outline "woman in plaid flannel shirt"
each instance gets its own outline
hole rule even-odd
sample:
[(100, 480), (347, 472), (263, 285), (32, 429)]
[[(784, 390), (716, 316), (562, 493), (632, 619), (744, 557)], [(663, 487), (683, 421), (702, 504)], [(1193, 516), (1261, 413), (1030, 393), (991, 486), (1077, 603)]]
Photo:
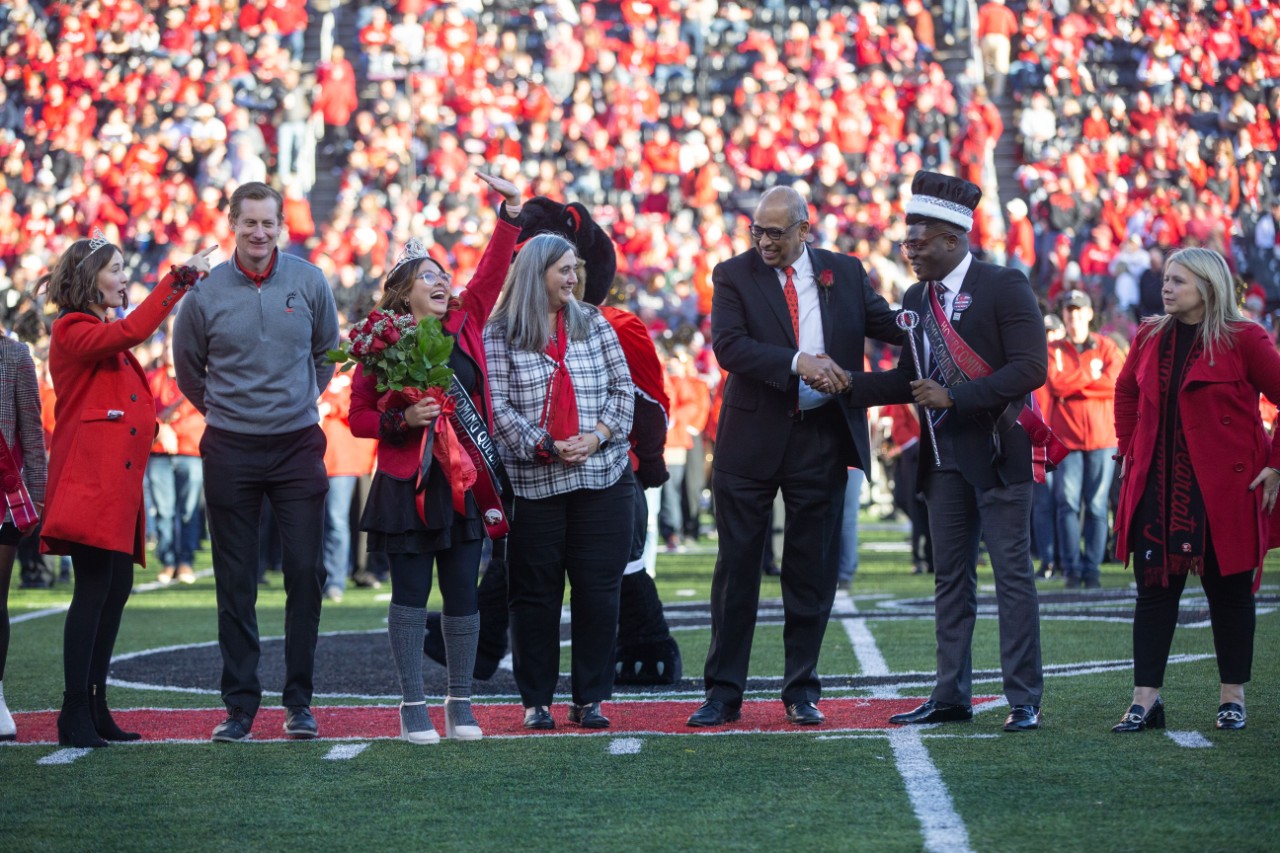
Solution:
[(598, 310), (573, 298), (578, 272), (574, 244), (559, 235), (541, 234), (523, 244), (508, 277), (506, 294), (484, 332), (494, 411), (495, 435), (515, 493), (509, 542), (509, 595), (514, 673), (525, 708), (525, 727), (532, 729), (554, 729), (550, 708), (559, 675), (560, 618), (566, 575), (571, 585), (572, 695), (568, 721), (589, 728), (607, 728), (610, 722), (600, 713), (600, 702), (612, 694), (620, 586), (631, 543), (633, 491), (627, 441), (633, 418), (633, 386), (618, 337)]

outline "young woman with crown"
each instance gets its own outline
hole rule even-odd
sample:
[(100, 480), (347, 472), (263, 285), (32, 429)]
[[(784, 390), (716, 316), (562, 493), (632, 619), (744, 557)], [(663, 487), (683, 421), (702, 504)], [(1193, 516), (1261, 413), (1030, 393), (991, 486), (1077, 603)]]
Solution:
[(40, 283), (60, 312), (52, 325), (49, 367), (57, 391), (56, 424), (51, 440), (45, 508), (40, 536), (42, 552), (71, 556), (75, 572), (73, 594), (64, 629), (64, 702), (57, 723), (60, 744), (77, 747), (103, 747), (110, 741), (137, 740), (139, 734), (122, 731), (113, 720), (106, 704), (105, 682), (122, 613), (133, 584), (133, 564), (145, 565), (145, 527), (143, 477), (156, 428), (156, 410), (144, 371), (129, 349), (147, 340), (198, 280), (209, 271), (211, 247), (198, 253), (182, 266), (172, 268), (146, 299), (121, 320), (116, 309), (128, 309), (128, 282), (122, 252), (96, 229), (91, 238), (73, 243)]
[[(416, 403), (378, 392), (378, 380), (361, 366), (353, 382), (349, 422), (354, 436), (379, 439), (377, 469), (360, 527), (368, 533), (368, 550), (388, 553), (393, 591), (388, 618), (390, 645), (403, 692), (400, 714), (402, 738), (414, 744), (435, 744), (441, 739), (430, 721), (423, 686), (423, 644), (434, 563), (443, 599), (442, 632), (447, 656), (448, 693), (444, 706), (446, 737), (471, 741), (483, 737), (469, 704), (479, 629), (477, 583), (483, 540), (496, 512), (476, 496), (480, 487), (463, 489), (455, 470), (446, 470), (437, 457), (423, 461), (424, 432), (445, 415), (438, 396), (426, 396)], [(377, 311), (411, 314), (415, 322), (433, 316), (455, 343), (447, 364), (454, 372), (454, 393), (446, 405), (470, 412), (472, 428), (492, 431), (492, 408), (481, 333), (502, 289), (520, 231), (521, 195), (514, 183), (479, 172), (480, 179), (503, 197), (499, 220), (469, 285), (455, 297), (450, 274), (419, 241), (411, 239), (387, 276)]]

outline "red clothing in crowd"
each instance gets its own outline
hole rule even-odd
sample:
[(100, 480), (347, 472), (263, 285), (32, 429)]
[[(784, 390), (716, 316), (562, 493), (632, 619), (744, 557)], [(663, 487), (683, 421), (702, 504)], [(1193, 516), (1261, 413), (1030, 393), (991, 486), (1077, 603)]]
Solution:
[(1047, 422), (1055, 434), (1070, 451), (1085, 451), (1116, 447), (1114, 408), (1116, 381), (1123, 366), (1124, 355), (1109, 337), (1091, 333), (1083, 351), (1066, 338), (1049, 344), (1049, 359), (1046, 386), (1053, 400)]

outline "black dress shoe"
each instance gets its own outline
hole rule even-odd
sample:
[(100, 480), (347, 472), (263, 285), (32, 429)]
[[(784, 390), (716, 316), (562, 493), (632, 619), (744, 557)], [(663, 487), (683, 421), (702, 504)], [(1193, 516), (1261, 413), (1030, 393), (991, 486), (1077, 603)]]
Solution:
[(524, 722), (523, 721), (524, 728), (532, 730), (551, 730), (556, 727), (548, 706), (533, 706), (525, 709)]
[(212, 742), (241, 742), (249, 739), (253, 720), (237, 707), (230, 712), (227, 719), (214, 728), (211, 738)]
[(568, 721), (589, 729), (603, 729), (611, 727), (610, 721), (600, 711), (600, 703), (596, 702), (583, 705), (571, 704), (568, 713)]
[(730, 706), (718, 700), (707, 700), (688, 718), (687, 725), (691, 727), (712, 727), (739, 720), (741, 716), (740, 706)]
[(825, 721), (824, 715), (820, 712), (815, 703), (807, 701), (786, 706), (786, 715), (789, 722), (799, 725), (819, 725)]
[(968, 704), (958, 704), (944, 703), (928, 700), (912, 711), (891, 716), (889, 722), (893, 724), (903, 725), (910, 724), (925, 724), (964, 721), (972, 720), (972, 706)]
[(1139, 732), (1148, 728), (1159, 729), (1165, 728), (1165, 711), (1162, 699), (1158, 696), (1150, 709), (1144, 709), (1141, 705), (1133, 704), (1122, 718), (1120, 722), (1111, 729), (1116, 733), (1126, 733)]
[(1038, 729), (1040, 725), (1040, 706), (1026, 705), (1013, 705), (1004, 723), (1004, 731), (1012, 732), (1021, 731), (1028, 731)]
[(318, 734), (318, 724), (309, 708), (305, 706), (293, 706), (287, 708), (283, 729), (287, 736), (294, 739), (314, 739)]
[(1245, 710), (1239, 703), (1225, 703), (1220, 705), (1215, 724), (1218, 730), (1239, 730), (1245, 728), (1246, 722)]

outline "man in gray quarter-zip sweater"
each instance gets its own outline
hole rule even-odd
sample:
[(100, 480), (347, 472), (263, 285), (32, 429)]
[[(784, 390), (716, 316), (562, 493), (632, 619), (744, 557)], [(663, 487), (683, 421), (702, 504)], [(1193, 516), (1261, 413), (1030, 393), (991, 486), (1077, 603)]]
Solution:
[(285, 732), (296, 738), (314, 738), (318, 730), (310, 708), (324, 573), (322, 550), (324, 508), (328, 482), (323, 462), (326, 441), (320, 427), (317, 400), (335, 370), (325, 354), (338, 343), (338, 322), (332, 291), (319, 268), (278, 250), (283, 205), (280, 195), (265, 184), (253, 182), (240, 186), (231, 197), (230, 220), (237, 244), (233, 256), (210, 273), (187, 298), (174, 326), (174, 354), (178, 386), (207, 419), (207, 429), (201, 442), (209, 532), (211, 536), (218, 607), (219, 642), (224, 664), (221, 687), (229, 717), (213, 731), (213, 740), (228, 742), (247, 739), (263, 693), (257, 673), (260, 651), (256, 614), (260, 516), (264, 497), (270, 501), (282, 537), (285, 599)]

